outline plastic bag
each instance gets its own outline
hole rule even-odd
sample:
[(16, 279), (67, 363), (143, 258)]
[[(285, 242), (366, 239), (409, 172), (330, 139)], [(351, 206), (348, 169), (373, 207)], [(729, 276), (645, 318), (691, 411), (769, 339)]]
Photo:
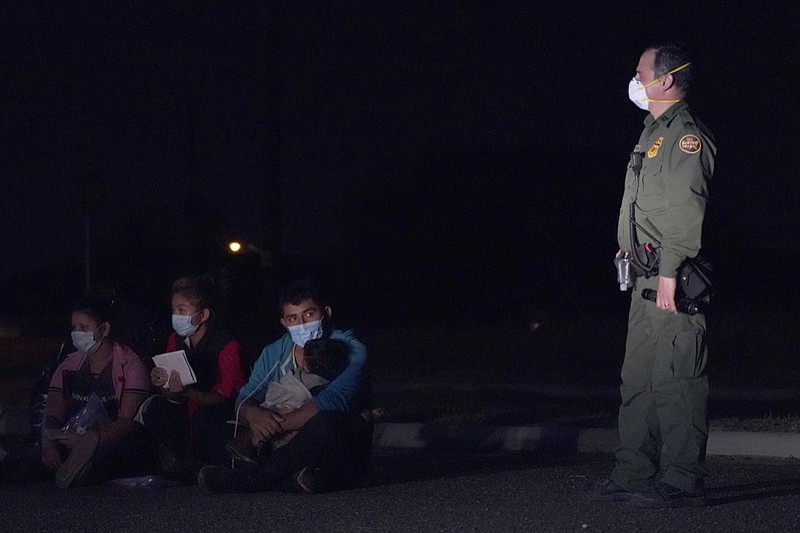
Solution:
[(65, 433), (71, 429), (80, 434), (84, 434), (87, 430), (101, 427), (111, 422), (111, 420), (100, 398), (93, 392), (84, 407), (69, 419), (63, 427)]

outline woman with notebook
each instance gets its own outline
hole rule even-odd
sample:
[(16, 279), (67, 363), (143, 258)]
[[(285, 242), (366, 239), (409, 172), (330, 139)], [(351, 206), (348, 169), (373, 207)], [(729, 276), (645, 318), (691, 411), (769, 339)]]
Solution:
[(242, 364), (241, 346), (221, 324), (222, 290), (210, 276), (192, 276), (178, 279), (173, 283), (171, 300), (173, 333), (167, 341), (166, 352), (184, 351), (197, 383), (185, 384), (176, 370), (168, 372), (159, 365), (152, 369), (150, 377), (159, 394), (150, 400), (142, 411), (141, 419), (150, 434), (160, 443), (159, 452), (163, 474), (190, 481), (200, 465), (211, 463), (216, 464), (227, 461), (225, 445), (232, 435), (232, 428), (227, 422), (233, 412), (233, 403), (245, 380)]

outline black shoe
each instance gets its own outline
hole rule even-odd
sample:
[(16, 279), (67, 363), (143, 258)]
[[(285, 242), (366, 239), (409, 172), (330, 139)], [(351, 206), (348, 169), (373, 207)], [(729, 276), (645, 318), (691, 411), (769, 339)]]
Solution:
[(58, 469), (55, 476), (55, 483), (61, 488), (65, 488), (82, 484), (86, 478), (91, 468), (94, 456), (99, 444), (99, 434), (95, 431), (89, 431), (84, 434), (73, 448), (65, 462)]
[(622, 488), (609, 479), (604, 481), (599, 483), (589, 482), (584, 487), (583, 493), (587, 500), (596, 502), (617, 501), (629, 501), (635, 494)]
[(247, 468), (239, 470), (234, 470), (223, 466), (207, 465), (200, 470), (198, 476), (198, 484), (210, 492), (227, 493), (246, 493), (266, 491), (270, 488), (269, 484), (266, 479), (262, 476), (260, 470), (255, 468)]
[(690, 507), (701, 507), (706, 505), (705, 496), (703, 492), (697, 493), (685, 491), (664, 482), (659, 482), (653, 487), (647, 491), (635, 493), (629, 501), (630, 505), (643, 508), (667, 508)]
[(326, 491), (318, 476), (312, 468), (308, 467), (305, 467), (291, 476), (291, 489), (296, 492), (300, 492), (308, 494), (318, 494)]
[(158, 452), (159, 460), (161, 464), (161, 471), (163, 475), (171, 479), (181, 481), (187, 483), (192, 482), (196, 477), (197, 473), (197, 469), (193, 462), (187, 459), (176, 456), (165, 444), (160, 444)]
[(245, 463), (253, 467), (260, 465), (260, 460), (256, 453), (257, 451), (255, 448), (242, 446), (241, 444), (236, 441), (230, 441), (225, 445), (226, 450), (231, 458), (238, 462)]

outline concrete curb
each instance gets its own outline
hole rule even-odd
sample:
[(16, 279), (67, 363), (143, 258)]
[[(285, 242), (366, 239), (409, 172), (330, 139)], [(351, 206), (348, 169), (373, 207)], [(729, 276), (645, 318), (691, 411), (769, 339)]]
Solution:
[(800, 458), (800, 434), (787, 432), (720, 432), (710, 432), (707, 453), (711, 455), (730, 455), (792, 458)]
[[(380, 381), (374, 383), (374, 391), (384, 393), (395, 393), (405, 391), (417, 391), (449, 389), (455, 391), (475, 392), (481, 390), (495, 391), (499, 390), (523, 393), (552, 398), (584, 398), (619, 399), (619, 386), (585, 386), (562, 384), (510, 383), (476, 383), (468, 381), (453, 381), (449, 382), (437, 381), (417, 381), (413, 383)], [(712, 387), (709, 396), (710, 401), (761, 401), (800, 401), (800, 387), (772, 388), (727, 388)]]
[[(380, 423), (375, 426), (374, 445), (382, 447), (453, 449), (554, 452), (559, 453), (612, 453), (620, 442), (617, 429), (550, 427), (541, 426), (521, 427), (496, 427), (445, 422), (426, 423)], [(764, 433), (713, 431), (709, 435), (707, 455), (787, 458), (800, 458), (800, 433)]]

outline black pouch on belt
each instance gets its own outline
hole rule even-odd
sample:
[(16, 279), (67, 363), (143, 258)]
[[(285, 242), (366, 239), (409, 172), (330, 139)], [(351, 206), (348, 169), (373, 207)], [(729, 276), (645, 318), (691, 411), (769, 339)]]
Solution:
[(658, 269), (660, 257), (659, 249), (652, 246), (648, 243), (636, 246), (633, 252), (631, 264), (637, 276), (648, 278), (658, 273)]
[(685, 298), (692, 300), (700, 300), (709, 295), (712, 289), (711, 277), (712, 271), (710, 262), (705, 258), (699, 254), (694, 258), (689, 258), (685, 260), (679, 268), (677, 273), (678, 277), (678, 289)]

